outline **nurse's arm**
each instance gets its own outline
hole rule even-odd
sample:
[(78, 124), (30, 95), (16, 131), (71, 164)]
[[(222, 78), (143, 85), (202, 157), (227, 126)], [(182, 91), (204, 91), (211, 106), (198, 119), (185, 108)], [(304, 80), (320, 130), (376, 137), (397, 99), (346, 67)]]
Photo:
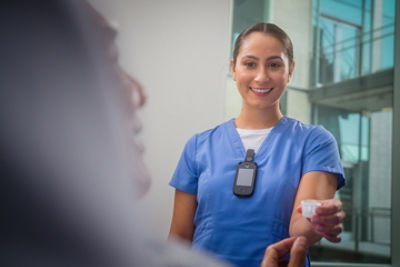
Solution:
[[(342, 223), (345, 217), (345, 214), (342, 209), (342, 203), (338, 200), (333, 199), (337, 186), (337, 175), (331, 173), (319, 171), (314, 171), (304, 174), (300, 181), (295, 201), (291, 219), (289, 231), (291, 236), (306, 236), (310, 246), (324, 237), (332, 242), (339, 242), (341, 233), (343, 228)], [(309, 220), (302, 216), (300, 202), (307, 199), (314, 199), (321, 202), (321, 206), (317, 207), (315, 215)]]
[(169, 238), (172, 239), (177, 238), (182, 239), (185, 241), (192, 242), (194, 230), (194, 218), (197, 207), (196, 195), (192, 194), (176, 189), (175, 192), (174, 208), (173, 213), (169, 235)]

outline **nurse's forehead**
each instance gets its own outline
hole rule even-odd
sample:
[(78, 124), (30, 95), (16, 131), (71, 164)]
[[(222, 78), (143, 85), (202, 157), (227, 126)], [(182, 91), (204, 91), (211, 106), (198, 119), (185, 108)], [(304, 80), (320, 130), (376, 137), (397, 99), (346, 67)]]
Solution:
[(283, 50), (283, 47), (281, 41), (274, 36), (272, 35), (260, 32), (253, 32), (247, 36), (243, 39), (242, 44), (240, 48), (241, 50), (246, 48), (253, 47), (251, 48), (264, 47), (268, 47)]
[(281, 43), (278, 39), (273, 36), (264, 33), (260, 33), (256, 32), (258, 33), (253, 33), (248, 36), (244, 39), (240, 48), (238, 56), (241, 58), (245, 56), (249, 57), (253, 56), (254, 57), (279, 57), (282, 59), (285, 57), (285, 53), (283, 47)]

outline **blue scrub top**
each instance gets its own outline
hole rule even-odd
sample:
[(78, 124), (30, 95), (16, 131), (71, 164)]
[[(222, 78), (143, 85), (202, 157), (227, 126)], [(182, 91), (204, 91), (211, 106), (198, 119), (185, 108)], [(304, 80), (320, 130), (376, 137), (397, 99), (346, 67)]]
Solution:
[[(332, 135), (321, 126), (306, 125), (298, 121), (284, 116), (274, 127), (261, 146), (254, 160), (258, 166), (258, 171), (254, 194), (246, 199), (233, 194), (233, 186), (237, 164), (245, 159), (245, 150), (235, 126), (233, 119), (226, 122), (214, 128), (195, 135), (187, 142), (171, 181), (170, 185), (180, 190), (197, 195), (198, 205), (194, 220), (195, 229), (192, 246), (204, 250), (210, 251), (218, 257), (228, 261), (238, 266), (260, 266), (265, 250), (268, 245), (289, 237), (289, 225), (294, 202), (300, 179), (306, 173), (312, 171), (323, 171), (338, 174), (338, 189), (344, 185), (343, 170), (338, 151), (336, 141)], [(305, 265), (309, 265), (308, 258)]]

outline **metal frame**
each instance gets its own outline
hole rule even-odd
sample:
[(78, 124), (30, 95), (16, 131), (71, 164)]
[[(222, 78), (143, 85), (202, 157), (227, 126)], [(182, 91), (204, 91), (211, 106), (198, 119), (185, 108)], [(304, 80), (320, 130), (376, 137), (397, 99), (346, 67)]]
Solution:
[[(325, 85), (319, 88), (313, 88), (309, 90), (310, 100), (313, 103), (322, 104), (328, 106), (346, 109), (355, 111), (362, 110), (373, 110), (381, 108), (382, 106), (389, 107), (393, 105), (392, 101), (393, 97), (393, 69), (388, 69), (376, 73), (343, 81), (337, 83)], [(366, 102), (367, 97), (371, 101)]]
[(392, 193), (391, 191), (392, 202), (391, 239), (392, 249), (391, 247), (392, 266), (400, 267), (400, 226), (400, 195), (398, 191), (400, 187), (400, 118), (400, 1), (396, 1), (395, 28), (395, 44), (394, 49), (395, 53), (394, 68), (393, 103), (393, 115), (392, 160)]

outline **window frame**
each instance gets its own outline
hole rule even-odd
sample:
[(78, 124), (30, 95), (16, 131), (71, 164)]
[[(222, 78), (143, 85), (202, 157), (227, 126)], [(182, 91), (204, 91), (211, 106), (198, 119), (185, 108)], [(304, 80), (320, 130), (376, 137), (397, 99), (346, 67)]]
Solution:
[[(392, 174), (391, 210), (392, 208), (391, 217), (391, 264), (381, 264), (349, 263), (313, 262), (313, 267), (332, 267), (336, 266), (357, 267), (361, 266), (366, 267), (385, 267), (387, 266), (396, 267), (400, 266), (400, 254), (395, 252), (400, 251), (400, 228), (397, 226), (400, 225), (400, 194), (397, 192), (400, 187), (400, 165), (398, 161), (400, 158), (400, 86), (400, 8), (397, 7), (395, 17), (395, 37), (394, 54), (395, 58), (393, 72), (394, 70), (393, 93), (393, 129), (392, 152)], [(397, 0), (397, 5), (400, 3)]]
[[(396, 1), (395, 16), (394, 43), (393, 87), (393, 101), (392, 105), (393, 119), (392, 123), (393, 127), (392, 136), (392, 156), (391, 193), (391, 245), (391, 251), (390, 256), (391, 260), (391, 264), (345, 263), (313, 261), (312, 266), (355, 266), (400, 266), (400, 254), (397, 252), (400, 251), (400, 229), (396, 226), (400, 225), (400, 194), (397, 192), (400, 187), (400, 166), (399, 162), (400, 156), (400, 80), (400, 9), (399, 7), (400, 1)], [(319, 61), (315, 59), (314, 64), (316, 75), (310, 80), (318, 85), (319, 77)], [(314, 18), (314, 23), (319, 24), (320, 6), (319, 8), (320, 0), (314, 0), (314, 9), (316, 4), (317, 14)], [(319, 39), (318, 34), (314, 37)], [(319, 50), (319, 46), (314, 48)], [(362, 67), (360, 63), (360, 71)]]
[(400, 254), (398, 253), (400, 250), (400, 228), (397, 226), (400, 225), (400, 194), (397, 192), (400, 187), (400, 165), (398, 161), (400, 158), (400, 90), (400, 12), (399, 1), (396, 1), (395, 27), (394, 64), (393, 102), (393, 119), (392, 164), (392, 190), (391, 194), (392, 198), (391, 245), (392, 266), (400, 266)]

